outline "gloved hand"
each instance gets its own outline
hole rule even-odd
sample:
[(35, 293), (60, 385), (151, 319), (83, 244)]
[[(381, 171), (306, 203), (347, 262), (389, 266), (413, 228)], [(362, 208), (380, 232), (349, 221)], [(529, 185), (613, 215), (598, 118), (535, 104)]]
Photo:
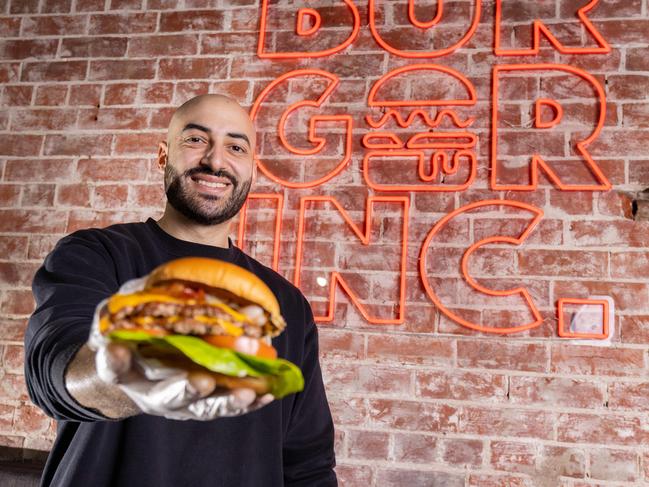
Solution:
[(252, 389), (242, 388), (230, 390), (217, 390), (214, 376), (208, 371), (195, 370), (189, 371), (173, 367), (154, 358), (146, 358), (133, 351), (126, 345), (110, 342), (96, 350), (97, 375), (105, 382), (115, 384), (145, 413), (163, 416), (170, 419), (179, 419), (210, 420), (214, 418), (240, 415), (258, 409), (275, 399), (269, 394), (258, 397)]

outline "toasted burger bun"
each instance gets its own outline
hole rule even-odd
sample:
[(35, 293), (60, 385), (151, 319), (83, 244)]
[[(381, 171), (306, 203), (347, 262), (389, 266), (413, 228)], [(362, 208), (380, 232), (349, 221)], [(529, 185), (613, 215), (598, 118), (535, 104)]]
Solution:
[(261, 306), (269, 315), (270, 321), (277, 330), (271, 335), (275, 336), (283, 331), (286, 325), (281, 313), (279, 304), (274, 294), (263, 281), (254, 274), (245, 269), (230, 263), (202, 257), (187, 257), (174, 260), (161, 265), (150, 273), (145, 284), (145, 289), (155, 287), (167, 281), (177, 280), (197, 283), (207, 287), (226, 291), (243, 300)]

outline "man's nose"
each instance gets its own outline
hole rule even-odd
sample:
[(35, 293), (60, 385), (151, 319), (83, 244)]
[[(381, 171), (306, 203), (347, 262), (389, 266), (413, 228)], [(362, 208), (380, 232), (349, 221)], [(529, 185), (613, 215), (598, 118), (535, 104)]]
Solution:
[(222, 148), (217, 145), (212, 145), (206, 152), (200, 162), (201, 164), (209, 167), (215, 171), (224, 167), (224, 160)]

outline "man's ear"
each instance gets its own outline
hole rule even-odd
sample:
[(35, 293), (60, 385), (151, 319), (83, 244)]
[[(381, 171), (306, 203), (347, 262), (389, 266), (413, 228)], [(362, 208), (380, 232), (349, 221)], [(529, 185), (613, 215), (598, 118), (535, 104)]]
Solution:
[(164, 169), (167, 163), (168, 159), (168, 147), (166, 142), (162, 140), (159, 144), (158, 151), (158, 168), (160, 169)]

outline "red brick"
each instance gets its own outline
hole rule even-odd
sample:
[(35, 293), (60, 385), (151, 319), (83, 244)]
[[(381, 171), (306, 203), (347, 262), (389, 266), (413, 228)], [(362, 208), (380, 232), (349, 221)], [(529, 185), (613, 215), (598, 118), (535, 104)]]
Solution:
[(552, 413), (545, 411), (536, 411), (513, 409), (489, 409), (478, 407), (466, 407), (461, 411), (458, 432), (471, 435), (490, 435), (497, 431), (499, 436), (510, 436), (518, 438), (550, 439), (554, 438), (554, 419)]
[(469, 474), (468, 487), (537, 487), (536, 482), (529, 478), (519, 477), (512, 475), (477, 474)]
[(105, 34), (131, 34), (151, 32), (155, 32), (157, 21), (157, 12), (143, 12), (140, 13), (94, 14), (90, 16), (89, 27), (89, 31), (96, 35)]
[(141, 10), (143, 5), (143, 0), (111, 0), (110, 7), (111, 10)]
[(570, 215), (590, 215), (593, 211), (593, 194), (590, 192), (575, 193), (577, 192), (550, 192), (550, 205), (553, 209), (557, 209), (561, 212)]
[(189, 31), (206, 31), (223, 30), (224, 23), (223, 20), (224, 15), (222, 11), (214, 10), (196, 10), (193, 11), (162, 12), (160, 18), (160, 32), (166, 32)]
[(18, 131), (49, 130), (65, 130), (73, 128), (76, 123), (77, 113), (76, 109), (60, 109), (24, 109), (17, 112), (12, 122), (12, 129)]
[(33, 86), (19, 85), (6, 85), (2, 94), (2, 106), (27, 106), (31, 104), (33, 90)]
[(633, 205), (633, 198), (627, 193), (615, 190), (604, 193), (597, 194), (597, 208), (600, 214), (608, 216), (612, 216), (621, 217), (627, 219), (632, 219)]
[(22, 232), (27, 233), (32, 232), (49, 233), (62, 232), (65, 226), (65, 213), (56, 211), (31, 209), (30, 210), (14, 209), (8, 209), (4, 210), (0, 210), (0, 232)]
[(39, 106), (39, 105), (46, 106), (61, 106), (65, 105), (68, 87), (64, 85), (53, 85), (51, 86), (39, 86), (36, 93), (34, 105)]
[(26, 207), (39, 206), (44, 207), (53, 206), (54, 198), (54, 190), (55, 186), (52, 184), (31, 184), (23, 186), (23, 189), (21, 201), (21, 207)]
[(377, 474), (377, 485), (384, 487), (400, 487), (407, 486), (442, 485), (446, 487), (464, 487), (464, 474), (452, 473), (441, 471), (433, 471), (427, 470), (423, 471), (379, 468)]
[(119, 211), (115, 210), (111, 211), (81, 210), (70, 210), (67, 225), (65, 229), (65, 233), (71, 233), (77, 230), (87, 228), (102, 228), (117, 223), (121, 223), (137, 221), (141, 221), (145, 219), (140, 213), (133, 211)]
[(90, 12), (99, 11), (99, 12), (103, 11), (105, 7), (105, 3), (101, 0), (77, 0), (75, 3), (75, 10), (79, 12)]
[(110, 152), (111, 141), (112, 137), (109, 135), (79, 135), (48, 135), (45, 142), (44, 151), (45, 155), (94, 156), (108, 155)]
[(166, 140), (166, 133), (146, 133), (144, 134), (132, 134), (116, 135), (114, 153), (117, 154), (143, 154), (152, 157), (157, 153), (159, 143), (164, 140)]
[[(27, 324), (27, 319), (19, 319), (3, 316), (0, 319), (0, 340), (22, 341), (24, 338), (24, 334)], [(30, 308), (29, 300), (32, 299), (31, 292), (27, 291), (7, 291), (7, 295), (3, 300), (3, 306), (5, 306), (4, 302), (14, 298), (18, 298), (23, 301), (18, 307)]]
[(645, 98), (647, 90), (649, 87), (649, 76), (639, 75), (607, 75), (607, 87), (610, 99), (614, 100), (619, 99), (636, 99), (640, 100)]
[(626, 247), (649, 247), (649, 222), (624, 220), (626, 221), (575, 221), (570, 224), (570, 234), (574, 243), (580, 247), (595, 246)]
[(107, 185), (95, 186), (92, 207), (98, 209), (126, 209), (128, 198), (128, 186), (121, 184), (111, 184)]
[[(31, 291), (23, 290), (9, 290), (5, 291), (0, 304), (0, 311), (4, 314), (24, 315), (31, 314), (34, 309), (34, 300)], [(4, 212), (0, 209), (0, 216)], [(0, 334), (0, 335), (4, 334), (4, 330)], [(6, 231), (3, 228), (2, 231)]]
[(602, 448), (600, 449), (592, 449), (590, 452), (590, 468), (591, 478), (598, 480), (606, 480), (619, 482), (623, 481), (628, 482), (634, 482), (638, 480), (638, 473), (637, 469), (638, 459), (638, 453), (630, 451), (607, 449)]
[(48, 16), (24, 17), (22, 25), (22, 34), (28, 36), (54, 36), (83, 34), (85, 30), (86, 20), (86, 15), (52, 15)]
[(2, 17), (0, 20), (0, 31), (3, 32), (6, 37), (18, 37), (20, 29), (21, 17)]
[(388, 434), (380, 432), (368, 431), (350, 430), (348, 436), (349, 457), (352, 458), (376, 460), (387, 458), (388, 454)]
[(645, 382), (638, 383), (634, 382), (615, 382), (608, 385), (608, 407), (612, 409), (622, 410), (643, 411), (649, 410), (649, 405), (646, 400), (647, 394), (649, 391), (649, 383)]
[(19, 374), (13, 374), (5, 373), (2, 377), (2, 381), (0, 381), (0, 394), (5, 398), (14, 401), (28, 401), (29, 399), (24, 375), (22, 375), (23, 363), (21, 365)]
[(601, 407), (604, 403), (604, 393), (601, 387), (595, 383), (588, 381), (567, 378), (549, 377), (538, 377), (512, 376), (510, 379), (509, 398), (512, 403), (528, 405), (536, 404), (552, 407), (595, 408)]
[(82, 180), (87, 181), (126, 181), (133, 182), (145, 180), (148, 169), (147, 161), (142, 159), (83, 159), (78, 162), (78, 172)]
[(174, 85), (168, 82), (155, 82), (157, 83), (143, 84), (139, 84), (139, 99), (142, 104), (166, 104), (171, 103), (173, 97)]
[(620, 147), (624, 147), (624, 154), (628, 157), (637, 156), (642, 157), (646, 156), (646, 147), (649, 140), (649, 131), (643, 130), (625, 128), (624, 130), (613, 129), (611, 128), (601, 132), (597, 139), (591, 145), (588, 149), (591, 155), (596, 158), (603, 156), (606, 157), (619, 157)]
[(364, 365), (359, 365), (352, 368), (342, 368), (336, 363), (323, 362), (323, 377), (327, 388), (341, 392), (373, 394), (377, 393), (390, 394), (410, 394), (411, 388), (411, 375), (410, 371), (396, 368), (380, 367)]
[(142, 185), (130, 186), (129, 190), (131, 193), (130, 200), (137, 208), (146, 207), (162, 208), (164, 206), (165, 198), (164, 190), (162, 184), (154, 184), (152, 185)]
[(39, 59), (55, 57), (59, 42), (55, 39), (17, 39), (15, 40), (6, 40), (0, 41), (0, 59), (7, 60), (21, 60), (27, 58), (37, 58)]
[(384, 427), (412, 431), (446, 433), (457, 432), (460, 420), (458, 409), (450, 405), (425, 403), (415, 401), (376, 399), (369, 399), (369, 416), (372, 426), (379, 428)]
[(522, 344), (503, 341), (496, 342), (488, 341), (460, 340), (457, 344), (458, 367), (463, 367), (497, 369), (505, 369), (525, 371), (546, 371), (548, 362), (548, 351), (546, 346), (541, 344)]
[(71, 12), (72, 0), (44, 0), (41, 2), (40, 13), (67, 13)]
[(150, 79), (154, 77), (155, 69), (155, 60), (110, 60), (92, 61), (90, 65), (90, 69), (89, 80), (104, 80), (141, 79)]
[(21, 407), (16, 409), (16, 414), (14, 418), (14, 428), (18, 431), (28, 432), (32, 434), (37, 434), (47, 431), (50, 426), (50, 418), (45, 415), (38, 407), (30, 405), (22, 405)]
[(434, 370), (436, 371), (416, 371), (416, 385), (417, 395), (426, 398), (462, 400), (475, 400), (483, 402), (499, 402), (505, 400), (506, 390), (506, 377), (502, 375), (455, 371)]
[(212, 58), (166, 59), (160, 59), (160, 71), (159, 75), (161, 79), (201, 79), (224, 78), (227, 76), (227, 70), (229, 62), (227, 58)]
[(62, 39), (61, 52), (61, 57), (88, 58), (111, 57), (121, 57), (125, 55), (127, 47), (127, 38), (121, 37), (106, 37), (94, 36), (92, 37), (68, 37)]
[(519, 251), (518, 258), (519, 272), (523, 275), (559, 276), (572, 277), (594, 277), (599, 278), (607, 275), (607, 266), (608, 264), (607, 253), (593, 251), (586, 253), (579, 251), (562, 250), (559, 252), (555, 250), (529, 250)]
[(27, 249), (28, 257), (30, 259), (35, 259), (42, 261), (46, 256), (54, 247), (56, 243), (63, 235), (43, 235), (31, 234), (29, 237), (29, 245)]
[(634, 278), (644, 279), (648, 275), (649, 269), (649, 252), (615, 252), (611, 254), (611, 277)]
[(340, 487), (350, 487), (371, 485), (372, 471), (370, 467), (365, 465), (346, 465), (338, 461), (335, 470)]
[(50, 182), (71, 179), (74, 174), (74, 166), (72, 161), (59, 159), (31, 160), (19, 159), (21, 160), (8, 160), (6, 164), (4, 179), (10, 181), (37, 182), (35, 181)]
[(502, 441), (491, 441), (491, 455), (490, 462), (495, 469), (510, 472), (527, 473), (532, 474), (534, 471), (535, 459), (537, 455), (537, 450), (536, 445), (529, 443)]
[(5, 207), (18, 207), (20, 203), (21, 187), (20, 185), (12, 184), (0, 184), (0, 206)]
[(627, 348), (609, 348), (590, 346), (584, 346), (565, 343), (553, 345), (551, 351), (551, 371), (555, 373), (585, 375), (635, 376), (644, 374), (644, 359), (642, 350)]
[[(638, 316), (624, 316), (620, 317), (620, 334), (622, 342), (627, 343), (636, 343), (645, 344), (649, 343), (649, 315), (642, 315)], [(646, 301), (640, 301), (640, 306), (643, 306)]]
[(58, 184), (56, 192), (56, 202), (57, 206), (77, 206), (86, 207), (90, 206), (90, 187), (85, 183), (73, 183), (69, 184)]
[(243, 53), (247, 54), (256, 50), (258, 39), (258, 35), (255, 33), (224, 32), (216, 34), (206, 34), (201, 37), (200, 54), (212, 54), (221, 55), (225, 53)]
[[(42, 136), (33, 135), (11, 134), (0, 134), (0, 155), (17, 156), (34, 156), (39, 154), (43, 138)], [(9, 166), (9, 161), (5, 170), (5, 179), (9, 179), (7, 173)]]
[(437, 460), (438, 452), (438, 439), (434, 436), (425, 435), (414, 433), (393, 433), (394, 449), (394, 460), (398, 462), (415, 463), (432, 463)]
[(25, 62), (21, 77), (21, 81), (36, 82), (65, 81), (82, 80), (86, 78), (87, 65), (87, 61), (77, 61), (70, 60), (66, 61), (40, 62)]
[(149, 114), (148, 109), (140, 108), (103, 108), (80, 109), (78, 124), (80, 128), (87, 130), (128, 129), (140, 130), (147, 127), (147, 121)]
[(131, 37), (129, 41), (128, 56), (133, 57), (139, 56), (144, 57), (171, 56), (190, 56), (197, 53), (198, 45), (198, 36), (194, 35), (165, 35), (163, 36)]
[(630, 71), (649, 71), (649, 60), (646, 55), (646, 48), (642, 47), (628, 47), (626, 50), (626, 69)]
[(319, 343), (320, 355), (322, 359), (340, 360), (361, 359), (365, 356), (364, 345), (364, 336), (357, 333), (337, 330), (321, 327), (319, 330)]
[(374, 360), (387, 361), (403, 363), (436, 365), (447, 366), (452, 363), (454, 343), (452, 340), (421, 336), (391, 335), (372, 335), (368, 336), (367, 357)]
[(455, 466), (462, 466), (466, 468), (477, 467), (482, 464), (483, 444), (483, 440), (459, 439), (445, 439), (442, 444), (443, 446), (443, 453), (442, 458), (445, 463)]
[(70, 90), (69, 105), (89, 105), (98, 106), (101, 98), (102, 86), (97, 84), (84, 84), (82, 85), (74, 85), (70, 86)]
[(0, 254), (3, 259), (12, 260), (21, 260), (27, 258), (27, 251), (28, 237), (21, 237), (11, 235), (13, 236), (0, 236)]
[(334, 422), (337, 426), (353, 425), (356, 426), (363, 425), (366, 421), (367, 413), (367, 409), (362, 398), (346, 398), (333, 395), (329, 395), (328, 400)]
[(15, 406), (0, 404), (0, 427), (4, 431), (10, 431), (12, 428), (14, 414), (15, 410)]
[(21, 63), (15, 62), (7, 62), (3, 63), (0, 63), (0, 82), (5, 83), (18, 81), (19, 77)]

